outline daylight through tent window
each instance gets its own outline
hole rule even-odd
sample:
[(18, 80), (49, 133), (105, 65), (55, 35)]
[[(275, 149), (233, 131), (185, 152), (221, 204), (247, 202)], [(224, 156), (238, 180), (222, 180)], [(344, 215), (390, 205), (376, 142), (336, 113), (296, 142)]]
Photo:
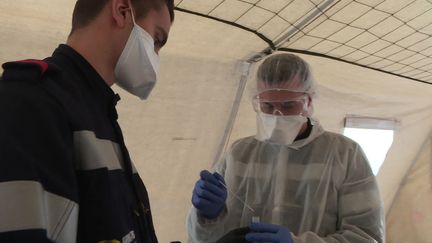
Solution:
[(364, 117), (346, 117), (345, 122), (344, 135), (354, 140), (361, 146), (367, 157), (374, 174), (377, 175), (386, 157), (388, 151), (393, 142), (394, 130), (397, 124), (397, 121), (384, 119)]

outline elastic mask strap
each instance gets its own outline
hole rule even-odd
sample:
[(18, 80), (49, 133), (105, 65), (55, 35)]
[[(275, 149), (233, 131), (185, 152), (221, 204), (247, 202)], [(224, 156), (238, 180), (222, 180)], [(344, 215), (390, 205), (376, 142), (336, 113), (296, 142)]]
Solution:
[(309, 111), (310, 97), (311, 96), (307, 95), (307, 98), (304, 104), (303, 111), (304, 115), (308, 116)]
[(132, 17), (132, 20), (134, 25), (137, 25), (135, 19), (134, 13), (134, 9), (133, 9), (131, 1), (129, 1), (130, 8)]

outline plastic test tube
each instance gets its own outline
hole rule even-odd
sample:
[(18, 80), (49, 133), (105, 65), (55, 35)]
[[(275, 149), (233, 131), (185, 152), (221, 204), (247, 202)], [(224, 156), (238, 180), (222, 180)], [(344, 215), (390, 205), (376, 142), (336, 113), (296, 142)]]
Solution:
[[(252, 223), (259, 223), (260, 221), (260, 217), (258, 216), (253, 216), (252, 219)], [(257, 242), (252, 242), (255, 243), (259, 243)]]
[(253, 216), (252, 219), (252, 223), (259, 223), (260, 221), (260, 217), (258, 216)]

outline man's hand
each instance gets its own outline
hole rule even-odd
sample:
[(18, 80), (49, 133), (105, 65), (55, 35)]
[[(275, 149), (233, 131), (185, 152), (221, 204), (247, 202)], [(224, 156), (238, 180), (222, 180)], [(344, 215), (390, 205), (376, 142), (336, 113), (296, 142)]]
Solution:
[(270, 224), (260, 223), (252, 223), (250, 228), (251, 232), (246, 235), (246, 240), (252, 242), (262, 242), (283, 243), (293, 243), (293, 241), (289, 229), (283, 226)]
[(227, 198), (227, 191), (223, 184), (225, 184), (224, 178), (216, 172), (212, 174), (209, 171), (205, 170), (200, 172), (200, 179), (196, 182), (192, 197), (192, 203), (201, 215), (209, 219), (213, 219), (219, 216), (225, 206), (225, 202)]
[(214, 243), (248, 243), (250, 242), (246, 241), (245, 236), (250, 230), (249, 227), (245, 227), (241, 228), (238, 228), (233, 230), (229, 232), (217, 241)]

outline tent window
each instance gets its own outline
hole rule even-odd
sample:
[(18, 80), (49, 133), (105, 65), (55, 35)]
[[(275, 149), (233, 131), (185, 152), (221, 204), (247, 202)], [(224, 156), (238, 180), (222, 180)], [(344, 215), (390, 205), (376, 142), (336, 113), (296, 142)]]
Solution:
[(376, 118), (362, 117), (346, 117), (345, 122), (344, 135), (354, 140), (361, 146), (367, 157), (374, 174), (377, 175), (381, 166), (386, 158), (386, 155), (393, 141), (394, 134), (394, 130), (397, 124), (397, 120), (389, 120)]

